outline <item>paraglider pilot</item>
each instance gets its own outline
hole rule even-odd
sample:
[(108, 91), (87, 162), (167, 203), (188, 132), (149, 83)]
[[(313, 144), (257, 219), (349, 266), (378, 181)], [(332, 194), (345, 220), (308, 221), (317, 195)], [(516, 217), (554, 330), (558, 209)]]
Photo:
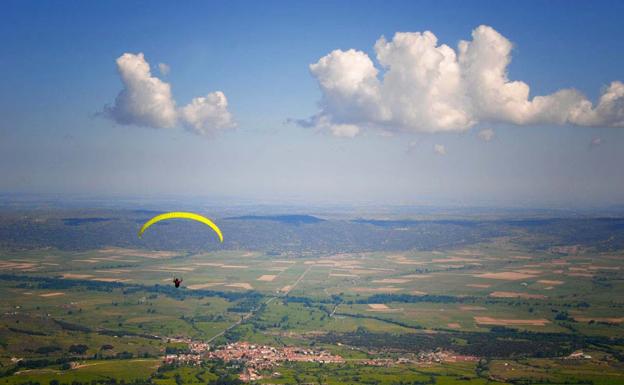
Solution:
[(183, 280), (176, 277), (176, 278), (173, 279), (173, 282), (176, 288), (180, 288), (179, 287)]

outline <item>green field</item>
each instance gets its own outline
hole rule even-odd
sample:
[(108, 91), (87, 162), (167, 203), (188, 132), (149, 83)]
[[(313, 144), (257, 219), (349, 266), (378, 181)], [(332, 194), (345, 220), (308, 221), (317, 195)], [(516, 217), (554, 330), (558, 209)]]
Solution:
[[(445, 250), (343, 253), (282, 257), (259, 251), (181, 252), (110, 248), (82, 251), (64, 251), (51, 248), (2, 252), (0, 283), (0, 361), (5, 384), (48, 383), (56, 379), (60, 384), (110, 382), (148, 382), (161, 385), (218, 381), (220, 375), (209, 365), (199, 368), (181, 367), (158, 371), (163, 355), (169, 351), (186, 351), (184, 340), (211, 341), (214, 346), (233, 340), (277, 346), (285, 345), (324, 348), (347, 359), (347, 364), (325, 367), (314, 364), (288, 364), (266, 373), (260, 383), (386, 384), (415, 383), (423, 384), (564, 383), (574, 380), (615, 385), (622, 377), (624, 320), (624, 268), (617, 253), (585, 249), (566, 253), (558, 249), (535, 251), (503, 237), (470, 246)], [(382, 367), (361, 365), (360, 361), (382, 357), (396, 359), (438, 347), (489, 360), (477, 369), (477, 363), (405, 364)], [(576, 350), (591, 352), (592, 357), (578, 362), (562, 359)], [(175, 290), (170, 281), (174, 275), (184, 278), (183, 287)], [(233, 376), (240, 369), (230, 368)]]
[(11, 376), (7, 376), (2, 379), (2, 383), (9, 384), (21, 384), (31, 382), (47, 383), (54, 380), (60, 383), (71, 383), (75, 382), (90, 383), (93, 381), (105, 381), (112, 378), (123, 379), (127, 382), (140, 381), (146, 381), (155, 371), (159, 367), (160, 361), (155, 359), (131, 359), (127, 360), (110, 360), (104, 361), (92, 360), (83, 362), (79, 362), (77, 367), (72, 369), (62, 370), (55, 368), (33, 369), (20, 371)]

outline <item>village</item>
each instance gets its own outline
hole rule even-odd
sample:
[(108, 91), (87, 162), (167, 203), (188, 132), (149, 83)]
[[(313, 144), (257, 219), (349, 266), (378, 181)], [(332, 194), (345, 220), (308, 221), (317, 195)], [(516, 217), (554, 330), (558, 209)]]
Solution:
[[(341, 363), (346, 361), (341, 357), (322, 350), (320, 351), (296, 347), (283, 347), (279, 348), (263, 345), (252, 344), (245, 342), (238, 342), (229, 344), (212, 349), (208, 343), (186, 340), (176, 340), (176, 342), (187, 342), (189, 347), (189, 353), (179, 354), (167, 354), (164, 359), (165, 364), (199, 365), (205, 361), (221, 361), (231, 363), (240, 363), (245, 367), (239, 378), (244, 381), (253, 381), (261, 378), (259, 371), (264, 370), (271, 370), (282, 362), (306, 362), (329, 363)], [(280, 373), (273, 372), (274, 377)]]
[[(275, 368), (286, 362), (344, 363), (345, 359), (328, 351), (297, 347), (275, 347), (264, 345), (253, 344), (246, 342), (236, 342), (221, 346), (214, 347), (204, 342), (185, 339), (168, 340), (187, 343), (189, 349), (188, 353), (167, 354), (164, 359), (164, 364), (193, 365), (199, 365), (207, 361), (222, 361), (228, 363), (240, 364), (243, 368), (240, 379), (246, 382), (258, 380), (262, 378), (260, 371), (271, 371), (273, 378), (281, 374)], [(377, 358), (357, 360), (361, 365), (388, 367), (403, 364), (452, 362), (465, 361), (477, 361), (478, 357), (472, 356), (458, 355), (452, 352), (441, 350), (430, 352), (422, 352), (408, 357), (390, 358)]]
[(464, 355), (459, 355), (453, 352), (440, 349), (439, 350), (424, 352), (420, 352), (416, 354), (411, 354), (395, 358), (376, 358), (360, 361), (362, 365), (389, 367), (404, 364), (424, 364), (450, 362), (466, 362), (477, 361), (480, 359), (476, 356)]

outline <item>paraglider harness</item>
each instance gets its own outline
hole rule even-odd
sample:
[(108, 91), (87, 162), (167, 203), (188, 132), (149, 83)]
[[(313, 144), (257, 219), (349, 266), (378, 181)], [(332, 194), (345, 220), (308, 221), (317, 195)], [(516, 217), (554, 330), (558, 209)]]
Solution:
[(176, 288), (180, 288), (179, 287), (183, 280), (178, 278), (174, 278), (173, 281), (174, 284)]

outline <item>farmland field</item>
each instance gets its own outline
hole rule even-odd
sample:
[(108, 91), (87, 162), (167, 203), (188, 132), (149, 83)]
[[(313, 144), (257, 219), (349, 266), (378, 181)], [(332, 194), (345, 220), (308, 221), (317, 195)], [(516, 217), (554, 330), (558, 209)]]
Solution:
[[(534, 224), (506, 219), (419, 220), (364, 223), (343, 218), (309, 222), (269, 219), (271, 234), (290, 239), (282, 245), (268, 240), (267, 219), (222, 219), (226, 241), (220, 249), (209, 243), (211, 235), (193, 224), (166, 225), (145, 236), (144, 244), (125, 235), (116, 241), (109, 233), (119, 231), (111, 222), (133, 233), (141, 214), (124, 211), (97, 213), (108, 221), (77, 220), (81, 212), (32, 211), (25, 220), (7, 211), (1, 224), (3, 246), (0, 262), (0, 366), (5, 384), (74, 384), (118, 381), (155, 384), (204, 383), (230, 378), (234, 383), (243, 366), (223, 366), (207, 361), (198, 366), (162, 366), (164, 355), (184, 353), (192, 341), (203, 341), (215, 347), (238, 341), (271, 346), (298, 346), (326, 350), (345, 358), (345, 363), (320, 367), (313, 363), (292, 363), (259, 372), (258, 383), (425, 383), (562, 383), (576, 379), (597, 384), (624, 383), (624, 265), (622, 261), (622, 228), (602, 219), (542, 219), (537, 231)], [(595, 229), (578, 243), (569, 243), (570, 234), (582, 232), (589, 223)], [(173, 238), (192, 236), (203, 240), (181, 249)], [(86, 235), (96, 231), (112, 240), (106, 245)], [(435, 351), (467, 358), (437, 360)], [(17, 227), (30, 239), (30, 246), (14, 236)], [(366, 246), (372, 236), (389, 247)], [(185, 279), (179, 290), (170, 283), (174, 276)], [(74, 237), (85, 236), (84, 245), (75, 246)], [(336, 231), (344, 233), (347, 241), (332, 238)]]

